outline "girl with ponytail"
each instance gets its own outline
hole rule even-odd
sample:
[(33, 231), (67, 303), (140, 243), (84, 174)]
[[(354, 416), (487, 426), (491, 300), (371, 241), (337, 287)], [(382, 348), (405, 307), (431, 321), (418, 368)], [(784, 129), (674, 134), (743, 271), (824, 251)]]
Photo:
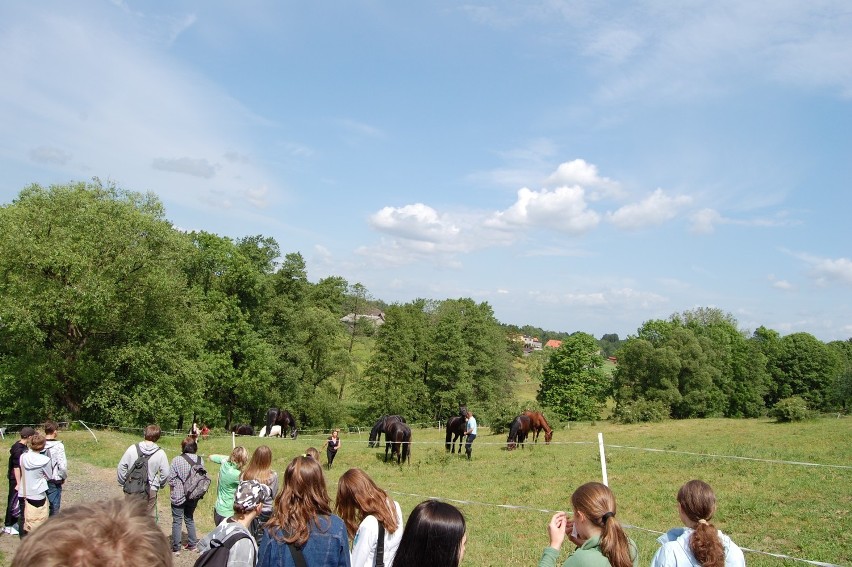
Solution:
[(677, 496), (679, 515), (686, 528), (674, 528), (657, 539), (663, 545), (656, 553), (652, 562), (652, 567), (746, 567), (742, 550), (726, 535), (717, 529), (711, 522), (716, 509), (716, 499), (712, 489), (708, 484), (700, 480), (691, 480), (681, 487)]
[(614, 495), (608, 486), (592, 481), (577, 488), (570, 498), (574, 516), (569, 519), (565, 512), (558, 512), (552, 518), (548, 526), (550, 545), (544, 551), (538, 567), (556, 567), (561, 546), (567, 534), (570, 540), (578, 546), (577, 550), (565, 560), (563, 567), (638, 567), (638, 553), (635, 543), (627, 537), (616, 516), (616, 503)]

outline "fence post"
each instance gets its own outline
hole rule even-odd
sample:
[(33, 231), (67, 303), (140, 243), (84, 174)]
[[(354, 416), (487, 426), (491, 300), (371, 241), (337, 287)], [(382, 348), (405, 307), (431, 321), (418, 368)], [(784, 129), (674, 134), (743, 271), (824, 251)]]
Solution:
[(599, 448), (600, 458), (602, 473), (602, 483), (608, 487), (608, 480), (606, 464), (605, 452), (603, 440), (603, 436), (602, 431), (598, 433)]

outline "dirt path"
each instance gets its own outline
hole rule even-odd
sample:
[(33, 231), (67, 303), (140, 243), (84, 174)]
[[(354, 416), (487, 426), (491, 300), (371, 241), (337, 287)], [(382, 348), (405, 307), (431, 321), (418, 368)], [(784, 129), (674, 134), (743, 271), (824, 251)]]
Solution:
[[(103, 469), (81, 462), (74, 462), (74, 476), (63, 487), (62, 507), (88, 501), (115, 498), (123, 498), (122, 490), (115, 481), (115, 468)], [(167, 490), (158, 497), (158, 524), (168, 538), (171, 534), (171, 515)], [(4, 556), (3, 567), (8, 567), (20, 543), (19, 537), (2, 534), (0, 538), (0, 551)], [(197, 524), (212, 524), (212, 515), (209, 511), (212, 506), (209, 494), (200, 504), (195, 516)], [(174, 558), (174, 567), (192, 567), (199, 554), (184, 552), (179, 556)], [(211, 516), (206, 523), (201, 517), (205, 514)], [(199, 528), (199, 539), (206, 532)]]

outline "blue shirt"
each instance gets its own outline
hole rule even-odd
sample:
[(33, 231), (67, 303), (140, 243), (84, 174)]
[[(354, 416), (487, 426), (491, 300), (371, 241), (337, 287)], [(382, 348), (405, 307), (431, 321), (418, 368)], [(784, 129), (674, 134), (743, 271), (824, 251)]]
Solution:
[[(306, 564), (311, 567), (350, 567), (350, 556), (347, 530), (341, 518), (335, 515), (318, 517), (316, 523), (312, 523), (309, 538), (302, 549)], [(264, 529), (259, 548), (257, 567), (295, 567), (288, 545), (283, 540), (283, 534), (280, 530), (276, 532), (279, 539), (272, 538), (268, 529)]]

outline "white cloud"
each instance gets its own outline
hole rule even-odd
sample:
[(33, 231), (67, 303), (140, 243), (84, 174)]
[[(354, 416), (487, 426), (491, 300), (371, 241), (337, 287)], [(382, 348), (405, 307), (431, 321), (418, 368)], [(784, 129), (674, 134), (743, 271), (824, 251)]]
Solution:
[(843, 257), (834, 259), (815, 256), (807, 254), (795, 254), (799, 259), (807, 263), (810, 267), (810, 273), (817, 283), (821, 285), (826, 285), (835, 282), (848, 285), (852, 285), (852, 260)]
[(599, 176), (596, 165), (587, 163), (584, 159), (577, 159), (560, 164), (555, 172), (548, 177), (545, 182), (548, 186), (560, 185), (565, 186), (581, 186), (589, 192), (589, 199), (593, 201), (608, 197), (621, 197), (623, 193), (618, 183), (608, 178)]
[(29, 151), (29, 157), (33, 162), (52, 165), (64, 165), (72, 158), (71, 154), (62, 149), (50, 146), (40, 146)]
[(195, 158), (184, 157), (180, 158), (155, 158), (152, 162), (152, 168), (158, 170), (179, 173), (209, 179), (215, 175), (218, 166), (209, 162), (206, 158)]
[(670, 197), (661, 189), (657, 189), (643, 201), (626, 205), (613, 212), (606, 213), (608, 220), (619, 228), (627, 230), (635, 230), (658, 225), (675, 218), (681, 209), (692, 201), (691, 197), (682, 195)]
[(524, 187), (518, 191), (516, 202), (506, 210), (496, 213), (487, 221), (487, 225), (496, 228), (516, 227), (547, 228), (571, 234), (582, 234), (598, 225), (600, 217), (595, 211), (588, 209), (585, 200), (585, 193), (582, 187), (574, 186), (572, 187), (560, 187), (552, 191), (545, 189), (534, 191)]
[(779, 289), (783, 291), (793, 291), (796, 287), (788, 281), (781, 279), (777, 279), (774, 275), (770, 274), (768, 278), (771, 283), (772, 287)]
[(667, 303), (668, 299), (656, 293), (639, 291), (632, 288), (623, 287), (619, 288), (609, 288), (598, 291), (533, 291), (529, 292), (531, 299), (539, 303), (570, 306), (603, 307), (620, 309), (649, 308)]
[(747, 227), (766, 228), (792, 226), (800, 224), (799, 220), (787, 218), (787, 212), (778, 213), (774, 218), (757, 217), (749, 219), (736, 219), (722, 216), (718, 211), (708, 208), (704, 208), (694, 213), (689, 217), (692, 222), (691, 231), (698, 234), (709, 234), (714, 232), (717, 225), (730, 225)]
[(408, 239), (433, 243), (447, 240), (456, 236), (460, 233), (460, 228), (450, 219), (445, 215), (439, 215), (435, 209), (421, 203), (397, 207), (385, 207), (370, 217), (370, 224), (375, 228), (383, 232)]

